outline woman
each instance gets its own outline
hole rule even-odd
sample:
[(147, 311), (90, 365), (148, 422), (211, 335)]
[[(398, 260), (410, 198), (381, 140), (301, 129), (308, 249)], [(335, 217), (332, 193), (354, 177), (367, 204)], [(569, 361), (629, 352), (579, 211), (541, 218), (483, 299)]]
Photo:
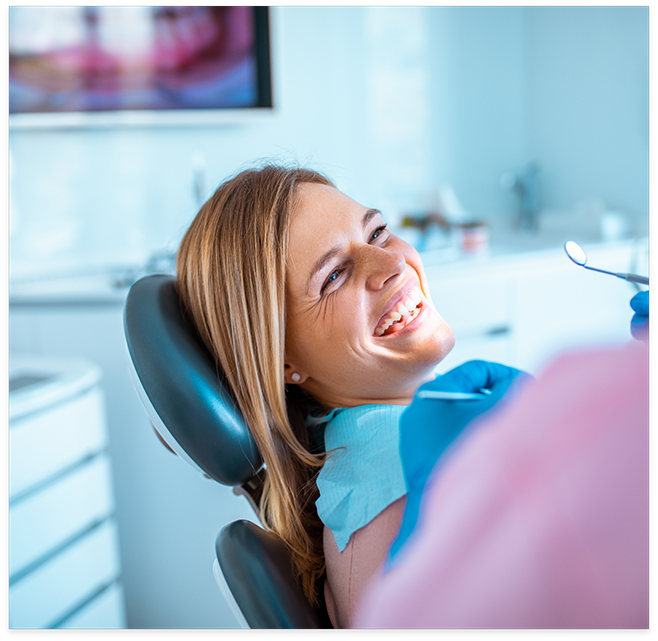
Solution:
[[(215, 357), (259, 447), (268, 471), (261, 507), (264, 523), (284, 539), (290, 548), (306, 596), (316, 602), (318, 581), (324, 578), (328, 609), (335, 627), (345, 627), (365, 581), (381, 563), (399, 527), (405, 491), (398, 453), (398, 418), (421, 384), (433, 378), (433, 371), (454, 345), (454, 334), (432, 304), (419, 253), (388, 230), (380, 211), (360, 205), (339, 191), (327, 178), (311, 170), (268, 166), (243, 172), (222, 185), (201, 209), (182, 241), (177, 260), (179, 293), (207, 348)], [(329, 463), (314, 439), (314, 425), (324, 421)]]

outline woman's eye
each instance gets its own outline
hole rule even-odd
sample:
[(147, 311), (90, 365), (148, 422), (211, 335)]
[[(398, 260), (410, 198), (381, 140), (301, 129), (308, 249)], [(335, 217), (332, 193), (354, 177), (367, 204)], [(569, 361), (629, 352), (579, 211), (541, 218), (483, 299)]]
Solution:
[(340, 275), (341, 271), (340, 269), (335, 269), (335, 270), (331, 272), (327, 279), (322, 287), (321, 292), (325, 292), (323, 291), (330, 285), (337, 280)]
[(371, 241), (376, 240), (383, 234), (387, 227), (386, 223), (376, 229), (371, 236)]
[[(321, 288), (320, 293), (324, 294), (326, 289), (340, 279), (341, 275), (345, 270), (345, 267), (340, 267), (333, 270), (328, 276)], [(375, 229), (371, 235), (369, 242), (373, 242), (381, 238), (387, 228), (387, 224), (383, 224)], [(345, 278), (341, 278), (341, 282), (345, 280)], [(348, 272), (347, 276), (349, 276)]]

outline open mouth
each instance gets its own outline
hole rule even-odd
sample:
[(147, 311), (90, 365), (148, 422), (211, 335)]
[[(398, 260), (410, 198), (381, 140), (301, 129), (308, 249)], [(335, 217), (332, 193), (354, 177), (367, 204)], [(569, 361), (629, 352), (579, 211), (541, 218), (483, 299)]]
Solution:
[(419, 314), (423, 306), (423, 297), (421, 291), (418, 287), (415, 287), (396, 304), (393, 309), (380, 319), (379, 323), (373, 334), (379, 337), (386, 336), (402, 330), (414, 320)]

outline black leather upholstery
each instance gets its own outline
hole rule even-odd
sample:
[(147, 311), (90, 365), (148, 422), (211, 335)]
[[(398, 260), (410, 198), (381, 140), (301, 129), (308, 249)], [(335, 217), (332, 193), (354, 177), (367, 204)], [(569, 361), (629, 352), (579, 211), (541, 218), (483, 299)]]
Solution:
[[(332, 628), (324, 602), (315, 610), (311, 607), (294, 578), (290, 556), (284, 543), (279, 537), (262, 529), (250, 521), (240, 520), (225, 526), (216, 538), (216, 552), (225, 580), (251, 628), (306, 628)], [(262, 607), (263, 601), (271, 605), (267, 608)]]
[(144, 391), (165, 427), (184, 450), (206, 474), (223, 485), (238, 486), (248, 482), (262, 465), (262, 460), (252, 436), (230, 396), (220, 383), (213, 360), (183, 316), (177, 291), (175, 277), (157, 274), (144, 277), (133, 284), (128, 294), (124, 312), (124, 327), (129, 353)]

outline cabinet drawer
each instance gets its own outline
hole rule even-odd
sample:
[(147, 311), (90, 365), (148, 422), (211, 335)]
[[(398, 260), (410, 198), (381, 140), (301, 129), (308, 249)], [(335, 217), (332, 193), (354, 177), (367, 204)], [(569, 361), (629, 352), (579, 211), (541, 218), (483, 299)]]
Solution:
[(101, 450), (105, 447), (106, 437), (103, 396), (97, 387), (78, 397), (46, 411), (39, 412), (11, 422), (9, 432), (9, 480), (10, 498), (91, 454)]
[(490, 336), (474, 336), (461, 339), (457, 338), (454, 348), (439, 364), (435, 370), (437, 374), (443, 374), (455, 367), (469, 360), (485, 360), (502, 363), (508, 363), (513, 349), (513, 337), (510, 333)]
[(60, 627), (66, 629), (114, 629), (126, 627), (124, 597), (123, 590), (120, 583), (116, 582), (69, 619), (64, 622)]
[(10, 587), (9, 592), (9, 628), (45, 628), (52, 627), (62, 618), (82, 604), (104, 586), (114, 581), (119, 573), (116, 527), (112, 520), (108, 520), (90, 533), (75, 545), (51, 560)]
[(113, 508), (109, 460), (105, 455), (101, 455), (38, 492), (9, 507), (9, 567), (10, 577), (96, 522), (108, 516)]

